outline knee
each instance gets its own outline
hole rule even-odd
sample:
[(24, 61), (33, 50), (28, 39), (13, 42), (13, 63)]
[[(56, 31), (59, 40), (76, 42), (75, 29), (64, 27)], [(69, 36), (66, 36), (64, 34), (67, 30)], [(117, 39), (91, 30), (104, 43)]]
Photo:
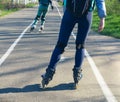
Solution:
[(42, 21), (45, 21), (45, 16), (42, 15), (41, 18)]
[(58, 42), (56, 46), (57, 48), (61, 49), (61, 53), (63, 53), (66, 46), (66, 44), (61, 42)]
[(85, 48), (85, 44), (76, 44), (76, 50), (83, 49)]
[(40, 18), (40, 16), (38, 15), (34, 18), (37, 20), (41, 19)]

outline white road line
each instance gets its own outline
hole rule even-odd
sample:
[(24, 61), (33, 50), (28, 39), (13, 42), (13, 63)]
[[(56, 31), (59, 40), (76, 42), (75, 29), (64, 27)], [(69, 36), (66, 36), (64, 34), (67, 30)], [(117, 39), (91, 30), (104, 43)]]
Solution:
[[(102, 90), (104, 95), (106, 98), (108, 102), (118, 102), (114, 95), (112, 93), (110, 89), (106, 83), (104, 79), (98, 69), (96, 65), (95, 64), (95, 63), (88, 53), (86, 49), (85, 50), (85, 56), (86, 56), (89, 63), (91, 67), (98, 82)], [(55, 8), (56, 7), (61, 18), (62, 18), (61, 14), (58, 8), (55, 3), (54, 1)], [(76, 37), (74, 33), (72, 31), (72, 36), (73, 36), (75, 40), (76, 38)]]
[(108, 102), (117, 102), (117, 101), (115, 97), (112, 93), (110, 89), (102, 76), (98, 69), (93, 60), (88, 53), (87, 50), (85, 50), (85, 54), (89, 63), (91, 67), (98, 82), (104, 94), (104, 95), (106, 98)]
[(0, 59), (0, 67), (3, 63), (14, 49), (17, 44), (21, 39), (26, 32), (28, 30), (32, 23), (27, 27), (26, 28), (20, 35), (9, 48), (6, 52)]

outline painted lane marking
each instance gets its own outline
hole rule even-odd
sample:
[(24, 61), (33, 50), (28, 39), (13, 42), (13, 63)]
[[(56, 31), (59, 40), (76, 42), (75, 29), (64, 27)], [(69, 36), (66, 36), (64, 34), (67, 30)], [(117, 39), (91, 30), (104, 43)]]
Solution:
[(104, 95), (106, 98), (108, 102), (117, 102), (116, 98), (115, 97), (108, 86), (101, 74), (98, 69), (96, 65), (95, 64), (95, 63), (88, 53), (86, 49), (85, 52), (85, 54), (89, 63), (96, 78), (104, 94)]
[(26, 32), (30, 27), (32, 23), (27, 27), (26, 28), (20, 35), (9, 48), (5, 53), (0, 59), (0, 67), (3, 63), (11, 53), (14, 49), (15, 47), (24, 35)]

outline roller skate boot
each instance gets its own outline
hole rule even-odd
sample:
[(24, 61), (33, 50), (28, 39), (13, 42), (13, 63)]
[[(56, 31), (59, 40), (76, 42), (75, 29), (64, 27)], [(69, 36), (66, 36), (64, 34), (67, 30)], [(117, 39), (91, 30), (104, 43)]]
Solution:
[(78, 84), (81, 79), (83, 75), (82, 73), (82, 69), (80, 69), (74, 68), (73, 70), (73, 74), (74, 84), (74, 88), (77, 89)]
[(39, 29), (39, 32), (42, 32), (44, 29), (44, 25), (41, 25)]
[(32, 25), (30, 29), (30, 33), (31, 32), (36, 28), (36, 25)]
[(46, 73), (41, 76), (42, 78), (42, 83), (41, 81), (42, 85), (42, 88), (45, 88), (49, 83), (52, 79), (54, 74), (55, 74), (55, 70), (53, 69), (48, 69), (47, 68)]

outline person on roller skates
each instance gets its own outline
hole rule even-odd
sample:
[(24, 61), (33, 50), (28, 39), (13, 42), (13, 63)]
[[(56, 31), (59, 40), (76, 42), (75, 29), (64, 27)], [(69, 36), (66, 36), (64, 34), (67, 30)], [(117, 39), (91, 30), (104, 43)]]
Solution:
[(57, 63), (60, 59), (60, 57), (64, 51), (65, 47), (66, 47), (70, 36), (73, 29), (76, 23), (77, 25), (78, 23), (78, 29), (77, 31), (75, 45), (76, 43), (75, 61), (75, 63), (73, 69), (72, 68), (73, 73), (74, 87), (76, 88), (77, 84), (78, 86), (79, 81), (82, 77), (82, 65), (84, 57), (85, 51), (85, 43), (92, 21), (92, 12), (94, 9), (95, 4), (96, 4), (98, 11), (98, 15), (100, 19), (100, 21), (98, 29), (99, 32), (103, 30), (105, 25), (104, 23), (105, 23), (106, 12), (105, 1), (103, 0), (67, 0), (66, 10), (65, 10), (61, 23), (61, 25), (58, 40), (56, 45), (54, 49), (48, 66), (44, 75), (42, 75), (42, 83), (43, 89), (53, 78), (53, 76), (55, 73)]
[(30, 29), (30, 31), (33, 31), (36, 27), (36, 26), (40, 18), (41, 20), (41, 25), (39, 29), (39, 31), (42, 31), (44, 29), (44, 25), (47, 12), (48, 12), (49, 6), (50, 4), (51, 6), (52, 11), (54, 8), (52, 4), (52, 1), (50, 0), (39, 0), (39, 4), (38, 11), (36, 17), (35, 17)]

